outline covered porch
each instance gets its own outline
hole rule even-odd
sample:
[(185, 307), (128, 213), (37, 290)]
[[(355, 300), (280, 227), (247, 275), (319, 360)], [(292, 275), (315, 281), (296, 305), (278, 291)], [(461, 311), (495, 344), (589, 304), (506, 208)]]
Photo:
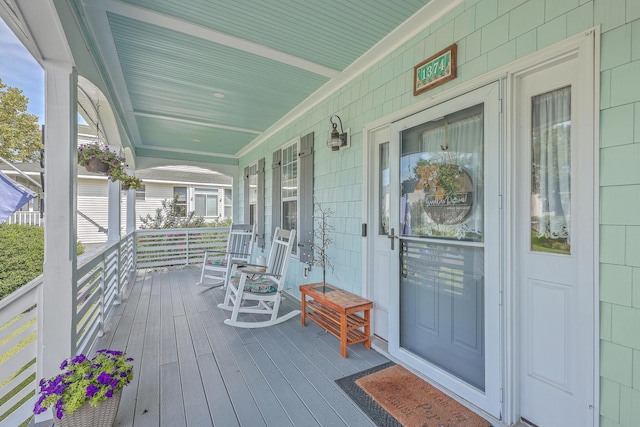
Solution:
[[(310, 426), (367, 426), (374, 425), (336, 384), (334, 380), (386, 362), (386, 358), (374, 350), (367, 350), (360, 344), (349, 347), (348, 358), (341, 358), (339, 341), (312, 323), (302, 328), (299, 316), (272, 327), (256, 329), (233, 328), (222, 323), (228, 314), (216, 306), (224, 296), (223, 289), (196, 287), (200, 270), (192, 266), (155, 270), (139, 270), (131, 287), (124, 295), (123, 303), (116, 308), (106, 322), (105, 335), (97, 341), (97, 348), (123, 348), (134, 360), (136, 376), (131, 384), (125, 388), (115, 425), (122, 426), (170, 425), (275, 426), (299, 425)], [(283, 312), (299, 308), (299, 301), (287, 296)]]
[[(288, 309), (297, 304), (299, 284), (319, 281), (320, 269), (309, 270), (315, 200), (335, 211), (335, 242), (329, 251), (336, 265), (329, 282), (373, 301), (372, 334), (387, 345), (389, 355), (488, 415), (495, 425), (512, 426), (522, 422), (547, 426), (640, 426), (640, 339), (631, 326), (640, 322), (637, 273), (640, 266), (639, 179), (634, 162), (639, 152), (640, 9), (637, 0), (585, 1), (408, 0), (404, 2), (331, 1), (328, 6), (273, 0), (261, 2), (220, 2), (124, 0), (0, 0), (0, 13), (46, 71), (46, 217), (45, 252), (44, 278), (0, 305), (0, 337), (9, 345), (38, 334), (0, 370), (18, 369), (9, 386), (28, 385), (0, 409), (21, 408), (14, 420), (25, 421), (37, 378), (53, 376), (63, 358), (99, 346), (125, 350), (136, 359), (137, 382), (127, 389), (117, 421), (122, 424), (281, 424), (358, 425), (369, 421), (333, 384), (334, 379), (386, 361), (379, 353), (354, 346), (345, 360), (338, 356), (338, 342), (312, 325), (303, 330), (295, 320), (265, 330), (243, 331), (222, 326), (223, 313), (215, 309), (221, 291), (194, 289), (195, 270), (150, 271), (141, 256), (133, 211), (126, 214), (127, 236), (120, 238), (120, 186), (110, 184), (109, 244), (89, 260), (75, 258), (77, 190), (77, 114), (82, 106), (107, 144), (122, 147), (132, 173), (156, 166), (187, 165), (208, 168), (233, 178), (233, 222), (256, 224), (258, 245), (253, 256), (264, 255), (276, 227), (296, 228), (301, 245), (287, 277)], [(552, 191), (572, 200), (566, 212), (536, 209), (534, 177), (542, 172), (534, 157), (545, 150), (534, 141), (537, 129), (557, 130), (572, 125), (564, 160), (548, 167), (550, 177), (570, 176), (572, 187)], [(456, 218), (432, 218), (424, 208), (441, 203), (416, 185), (437, 153), (444, 171), (469, 159), (469, 184), (448, 195), (464, 202)], [(476, 379), (460, 374), (425, 349), (418, 357), (400, 338), (409, 329), (421, 345), (433, 325), (451, 325), (443, 335), (464, 369), (467, 353), (474, 353)], [(419, 71), (441, 57), (455, 57), (454, 74), (423, 92)], [(536, 122), (532, 109), (536, 101), (562, 100), (567, 114)], [(467, 139), (450, 144), (450, 126), (472, 117), (477, 125)], [(539, 233), (541, 217), (558, 218), (559, 232)], [(461, 295), (458, 315), (437, 306), (452, 295)], [(184, 265), (196, 263), (201, 254), (187, 250)], [(552, 245), (568, 238), (574, 251)], [(442, 138), (430, 140), (430, 131), (437, 129)], [(550, 240), (547, 248), (538, 245), (540, 238)], [(136, 204), (131, 191), (126, 205)]]

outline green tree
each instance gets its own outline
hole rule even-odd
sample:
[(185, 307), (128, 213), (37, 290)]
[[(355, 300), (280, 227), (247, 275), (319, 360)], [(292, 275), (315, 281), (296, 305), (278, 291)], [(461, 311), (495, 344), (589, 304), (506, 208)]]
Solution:
[(40, 128), (37, 116), (27, 112), (28, 98), (24, 96), (22, 90), (17, 88), (8, 86), (0, 80), (0, 157), (13, 161), (25, 161), (36, 160), (39, 156), (40, 149), (42, 149)]

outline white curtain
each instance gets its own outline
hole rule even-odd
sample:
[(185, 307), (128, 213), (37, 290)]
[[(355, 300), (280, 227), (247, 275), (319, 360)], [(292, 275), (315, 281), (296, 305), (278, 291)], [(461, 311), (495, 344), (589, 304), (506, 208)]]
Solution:
[(532, 204), (531, 211), (534, 229), (538, 236), (555, 239), (561, 238), (570, 239), (571, 169), (570, 157), (571, 103), (571, 88), (568, 87), (534, 97), (532, 103), (533, 136), (532, 143)]
[(455, 163), (463, 167), (469, 174), (473, 182), (473, 205), (471, 213), (465, 225), (469, 230), (482, 236), (483, 232), (484, 193), (483, 142), (483, 114), (479, 113), (449, 124), (449, 149), (457, 160)]

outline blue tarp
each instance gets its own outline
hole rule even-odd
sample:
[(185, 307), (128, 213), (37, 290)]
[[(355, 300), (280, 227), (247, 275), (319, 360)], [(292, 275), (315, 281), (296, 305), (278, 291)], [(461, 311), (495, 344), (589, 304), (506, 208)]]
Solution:
[(5, 175), (4, 173), (0, 172), (0, 222), (4, 221), (12, 215), (16, 211), (29, 201), (35, 197), (36, 193), (29, 189), (17, 183)]

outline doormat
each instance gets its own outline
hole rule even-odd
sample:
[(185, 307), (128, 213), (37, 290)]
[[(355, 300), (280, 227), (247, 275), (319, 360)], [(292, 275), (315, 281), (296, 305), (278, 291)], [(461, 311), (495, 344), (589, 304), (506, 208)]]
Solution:
[(388, 363), (335, 381), (378, 426), (407, 427), (491, 427), (490, 423), (401, 366), (393, 363)]

